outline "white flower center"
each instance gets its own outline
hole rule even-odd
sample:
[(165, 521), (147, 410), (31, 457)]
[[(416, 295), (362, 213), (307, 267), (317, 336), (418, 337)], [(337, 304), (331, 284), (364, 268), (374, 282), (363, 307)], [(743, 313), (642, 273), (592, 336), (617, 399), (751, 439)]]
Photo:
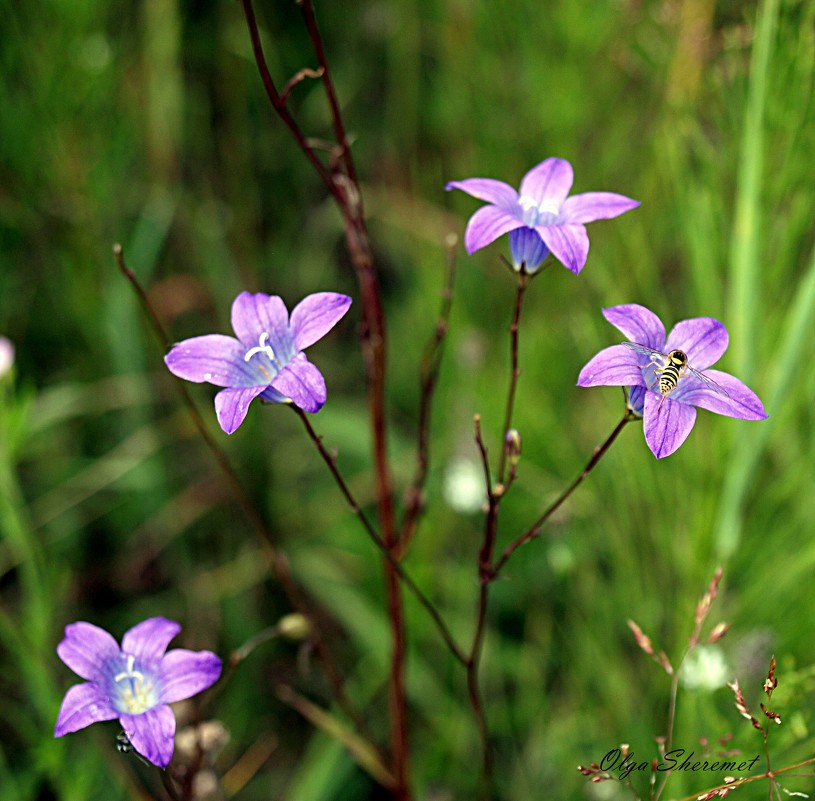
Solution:
[(117, 686), (118, 696), (116, 706), (118, 710), (127, 714), (141, 714), (154, 707), (158, 701), (158, 696), (154, 680), (140, 671), (134, 669), (135, 665), (135, 656), (127, 655), (126, 669), (113, 677)]
[(260, 334), (258, 345), (248, 350), (243, 358), (247, 363), (256, 353), (263, 353), (268, 357), (270, 361), (275, 362), (276, 358), (273, 348), (268, 343), (269, 335), (266, 331)]
[(545, 199), (539, 203), (532, 197), (524, 195), (520, 197), (518, 202), (523, 212), (522, 216), (525, 224), (529, 227), (533, 227), (537, 225), (549, 225), (555, 222), (560, 212), (561, 203), (557, 200), (550, 198)]

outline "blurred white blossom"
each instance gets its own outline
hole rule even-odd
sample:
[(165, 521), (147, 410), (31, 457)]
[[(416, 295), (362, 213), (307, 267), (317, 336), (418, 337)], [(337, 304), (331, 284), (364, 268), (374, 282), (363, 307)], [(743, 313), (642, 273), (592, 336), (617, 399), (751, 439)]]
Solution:
[(680, 670), (680, 681), (686, 688), (698, 688), (708, 690), (714, 690), (723, 687), (731, 676), (732, 671), (728, 665), (723, 651), (720, 646), (714, 644), (697, 646), (685, 659)]
[(460, 512), (475, 512), (480, 510), (486, 499), (486, 494), (483, 469), (471, 459), (461, 458), (450, 463), (445, 471), (443, 490), (443, 495), (446, 502), (453, 509)]

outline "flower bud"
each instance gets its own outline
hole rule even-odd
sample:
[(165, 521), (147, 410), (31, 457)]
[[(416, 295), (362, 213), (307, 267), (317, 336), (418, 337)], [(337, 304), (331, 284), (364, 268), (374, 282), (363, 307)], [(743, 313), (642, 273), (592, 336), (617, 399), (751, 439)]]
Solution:
[(506, 434), (504, 443), (505, 453), (511, 466), (515, 466), (518, 464), (522, 450), (522, 441), (520, 433), (515, 429), (510, 429)]
[(293, 640), (302, 640), (310, 636), (312, 628), (309, 620), (303, 615), (299, 613), (292, 613), (283, 617), (278, 623), (278, 631), (283, 636)]

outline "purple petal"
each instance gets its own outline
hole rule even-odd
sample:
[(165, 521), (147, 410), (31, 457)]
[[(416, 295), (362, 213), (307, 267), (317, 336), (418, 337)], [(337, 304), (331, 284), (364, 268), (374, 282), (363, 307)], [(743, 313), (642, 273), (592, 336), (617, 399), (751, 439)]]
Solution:
[(649, 391), (645, 398), (645, 404), (643, 417), (645, 438), (650, 449), (658, 459), (668, 456), (679, 448), (692, 430), (696, 417), (696, 411), (693, 407)]
[(246, 362), (244, 358), (247, 348), (236, 339), (223, 335), (213, 334), (188, 339), (176, 344), (165, 357), (165, 363), (173, 374), (183, 379), (198, 383), (206, 382), (219, 386), (253, 386), (259, 381), (259, 373), (253, 362)]
[(174, 649), (166, 654), (161, 663), (160, 672), (160, 703), (170, 703), (186, 699), (206, 689), (216, 682), (221, 673), (222, 663), (218, 656), (208, 651), (196, 652), (184, 649)]
[(560, 211), (558, 222), (567, 223), (588, 223), (596, 220), (613, 218), (639, 206), (640, 202), (616, 193), (604, 192), (591, 192), (576, 195), (569, 197), (564, 201)]
[(642, 417), (644, 409), (645, 397), (648, 391), (645, 386), (632, 386), (628, 394), (628, 406), (638, 415)]
[(506, 210), (512, 210), (517, 204), (518, 194), (514, 188), (503, 182), (493, 179), (477, 178), (448, 182), (445, 186), (446, 191), (459, 189), (478, 199), (497, 206)]
[(322, 292), (309, 295), (298, 304), (292, 312), (290, 320), (290, 329), (294, 336), (294, 340), (297, 351), (301, 351), (318, 340), (334, 327), (339, 320), (345, 315), (352, 302), (351, 298), (345, 295), (331, 292)]
[(271, 296), (261, 293), (242, 292), (236, 297), (231, 310), (231, 324), (239, 340), (246, 346), (251, 348), (258, 345), (261, 334), (267, 333), (272, 347), (278, 357), (286, 360), (293, 355), (292, 340), (289, 330), (289, 316), (285, 304), (279, 296)]
[(161, 768), (165, 768), (172, 758), (174, 749), (174, 738), (176, 723), (174, 715), (169, 706), (163, 705), (153, 708), (139, 715), (119, 715), (119, 721), (135, 750), (152, 763)]
[(726, 416), (747, 420), (757, 420), (766, 419), (767, 415), (763, 405), (758, 396), (737, 378), (727, 373), (716, 370), (707, 370), (704, 374), (715, 382), (728, 393), (726, 397), (710, 389), (703, 383), (690, 377), (684, 379), (675, 391), (681, 401)]
[(591, 359), (581, 370), (577, 384), (583, 387), (606, 385), (615, 386), (644, 386), (644, 381), (635, 352), (618, 344), (602, 350)]
[(632, 342), (659, 350), (663, 349), (665, 342), (665, 331), (664, 326), (659, 318), (647, 308), (637, 304), (627, 304), (608, 308), (603, 310), (603, 314), (608, 321), (625, 335)]
[(232, 434), (241, 424), (245, 418), (251, 401), (265, 390), (264, 385), (244, 388), (228, 388), (221, 391), (216, 395), (214, 401), (217, 419), (220, 426), (225, 433)]
[(67, 691), (59, 712), (55, 727), (54, 737), (59, 737), (78, 730), (97, 722), (115, 719), (119, 714), (114, 708), (106, 694), (98, 685), (91, 683), (83, 683), (72, 687)]
[(154, 617), (146, 620), (128, 630), (124, 635), (122, 641), (122, 653), (135, 656), (137, 663), (144, 665), (155, 665), (160, 661), (166, 650), (169, 643), (180, 631), (181, 627), (177, 622), (161, 617)]
[(549, 250), (536, 230), (524, 226), (511, 231), (509, 235), (510, 249), (515, 269), (520, 270), (522, 264), (529, 273), (534, 272), (549, 255)]
[(675, 326), (668, 336), (665, 347), (666, 352), (675, 349), (683, 350), (688, 358), (689, 365), (699, 371), (704, 370), (717, 361), (727, 349), (729, 338), (727, 330), (721, 322), (713, 318), (701, 317), (682, 321)]
[(557, 224), (548, 226), (537, 226), (536, 229), (554, 256), (571, 271), (576, 274), (580, 272), (585, 264), (589, 249), (589, 240), (584, 225), (561, 225)]
[(65, 626), (65, 637), (59, 644), (56, 650), (61, 660), (75, 673), (86, 680), (98, 680), (107, 662), (118, 657), (120, 652), (118, 643), (108, 632), (92, 624), (81, 621)]
[(559, 203), (565, 200), (568, 195), (573, 183), (573, 169), (568, 161), (557, 158), (548, 158), (528, 172), (521, 181), (520, 192), (521, 197), (531, 197), (539, 205), (545, 200), (553, 200)]
[(315, 413), (321, 409), (326, 400), (326, 388), (323, 376), (318, 369), (302, 354), (298, 354), (295, 358), (284, 367), (275, 377), (271, 386), (289, 399), (298, 407), (309, 413)]
[(469, 255), (489, 244), (502, 235), (524, 225), (523, 221), (518, 217), (492, 205), (488, 205), (477, 210), (469, 220), (465, 233), (465, 245)]

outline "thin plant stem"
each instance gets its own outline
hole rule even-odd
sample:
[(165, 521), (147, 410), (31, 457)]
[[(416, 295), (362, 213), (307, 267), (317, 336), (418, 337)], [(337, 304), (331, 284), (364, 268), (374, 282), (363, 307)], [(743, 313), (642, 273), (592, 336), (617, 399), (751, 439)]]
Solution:
[(588, 476), (608, 450), (627, 424), (640, 418), (627, 408), (624, 415), (610, 435), (599, 447), (595, 448), (592, 456), (580, 474), (522, 535), (511, 542), (505, 549), (492, 570), (492, 579), (496, 578), (507, 561), (517, 549), (539, 536), (542, 528), (545, 523), (551, 516), (570, 496)]
[(384, 542), (367, 516), (351, 492), (336, 464), (336, 457), (326, 449), (321, 437), (314, 430), (305, 412), (292, 405), (293, 410), (297, 413), (304, 425), (309, 436), (314, 443), (353, 513), (360, 521), (366, 533), (387, 561), (391, 563), (400, 579), (430, 616), (450, 652), (461, 664), (466, 666), (468, 660), (451, 633), (438, 610), (419, 587)]
[(446, 274), (442, 292), (442, 301), (433, 336), (425, 347), (420, 370), (420, 393), (418, 431), (417, 464), (414, 478), (406, 494), (405, 510), (399, 537), (400, 555), (405, 552), (416, 530), (419, 518), (424, 508), (424, 488), (429, 470), (430, 434), (433, 395), (436, 387), (443, 356), (445, 342), (453, 300), (453, 288), (456, 264), (456, 239), (448, 244), (446, 264)]
[(253, 52), (265, 91), (275, 111), (290, 131), (298, 145), (332, 194), (336, 193), (330, 173), (316, 155), (314, 151), (309, 145), (299, 126), (288, 110), (287, 105), (288, 94), (284, 97), (279, 93), (267, 65), (251, 0), (241, 0), (250, 36)]
[[(309, 620), (312, 626), (313, 641), (318, 657), (338, 703), (362, 733), (367, 735), (367, 728), (361, 715), (345, 692), (339, 670), (326, 644), (316, 620), (291, 573), (286, 555), (274, 542), (272, 535), (249, 498), (224, 451), (210, 433), (183, 381), (175, 380), (175, 386), (199, 434), (214, 457), (218, 466), (224, 475), (231, 491), (255, 532), (271, 568), (293, 608)], [(121, 273), (131, 284), (150, 323), (155, 337), (166, 352), (170, 346), (170, 341), (158, 316), (144, 289), (133, 271), (127, 266), (121, 245), (116, 244), (113, 249), (115, 261)]]
[(510, 336), (510, 346), (511, 368), (506, 407), (501, 437), (501, 452), (498, 469), (498, 480), (503, 485), (506, 479), (506, 462), (507, 456), (505, 444), (505, 438), (511, 427), (517, 386), (520, 375), (519, 358), (519, 326), (525, 290), (529, 280), (529, 275), (524, 271), (516, 273), (517, 281), (516, 301), (513, 318), (509, 328)]
[(502, 488), (496, 488), (492, 486), (487, 447), (483, 440), (480, 418), (477, 414), (474, 420), (476, 443), (478, 447), (484, 472), (488, 503), (488, 507), (485, 522), (485, 536), (479, 555), (479, 572), (480, 586), (475, 628), (470, 652), (466, 663), (468, 696), (476, 721), (482, 748), (484, 781), (488, 794), (491, 790), (494, 761), (494, 756), (480, 688), (478, 673), (483, 646), (488, 606), (491, 575), (491, 566), (497, 530), (497, 522)]
[[(339, 161), (345, 169), (332, 171), (333, 193), (343, 218), (347, 249), (356, 272), (362, 301), (362, 324), (360, 328), (360, 340), (367, 371), (369, 412), (373, 438), (373, 455), (378, 511), (383, 540), (392, 552), (399, 546), (393, 505), (391, 472), (388, 454), (385, 408), (386, 330), (382, 300), (372, 254), (355, 167), (324, 47), (311, 0), (300, 0), (303, 17), (322, 75), (322, 80), (340, 153)], [(406, 634), (400, 581), (392, 560), (384, 559), (384, 567), (392, 645), (389, 696), (393, 765), (397, 786), (394, 794), (397, 799), (408, 799), (409, 749), (405, 677), (406, 663)]]

